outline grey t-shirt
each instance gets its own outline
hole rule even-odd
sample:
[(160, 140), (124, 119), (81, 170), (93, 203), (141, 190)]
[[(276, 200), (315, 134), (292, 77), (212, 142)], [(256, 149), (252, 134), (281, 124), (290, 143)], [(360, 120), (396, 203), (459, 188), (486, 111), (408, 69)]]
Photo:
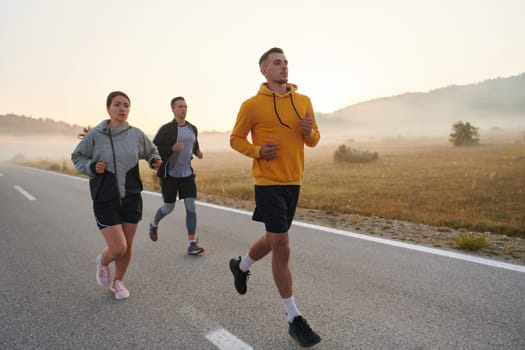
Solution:
[(189, 124), (185, 124), (184, 126), (178, 126), (178, 131), (177, 142), (182, 142), (184, 145), (184, 149), (179, 152), (173, 153), (170, 157), (168, 165), (169, 167), (168, 172), (171, 177), (187, 177), (192, 175), (191, 162), (193, 151), (193, 146), (196, 140), (196, 138)]

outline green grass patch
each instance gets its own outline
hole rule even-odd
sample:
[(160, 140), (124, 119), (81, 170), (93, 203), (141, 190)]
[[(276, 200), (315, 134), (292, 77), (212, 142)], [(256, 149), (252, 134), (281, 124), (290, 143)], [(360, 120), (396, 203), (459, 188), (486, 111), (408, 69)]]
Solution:
[(456, 236), (455, 241), (457, 248), (464, 250), (473, 251), (477, 251), (483, 249), (486, 245), (486, 240), (484, 236), (470, 232), (466, 233), (461, 233)]

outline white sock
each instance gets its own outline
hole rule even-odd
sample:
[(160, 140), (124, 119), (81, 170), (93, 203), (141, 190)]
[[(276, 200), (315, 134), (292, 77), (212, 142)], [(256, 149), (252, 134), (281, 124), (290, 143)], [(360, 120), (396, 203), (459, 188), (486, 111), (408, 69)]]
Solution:
[(150, 221), (150, 223), (153, 227), (157, 227), (158, 225), (153, 222), (155, 221)]
[(188, 247), (192, 244), (190, 243), (194, 243), (197, 241), (195, 240), (188, 240)]
[(284, 304), (285, 309), (288, 317), (288, 323), (292, 323), (294, 318), (297, 316), (301, 315), (301, 314), (297, 308), (293, 295), (292, 297), (282, 299)]
[(241, 259), (239, 266), (240, 270), (246, 273), (255, 262), (252, 258), (251, 259), (248, 253)]

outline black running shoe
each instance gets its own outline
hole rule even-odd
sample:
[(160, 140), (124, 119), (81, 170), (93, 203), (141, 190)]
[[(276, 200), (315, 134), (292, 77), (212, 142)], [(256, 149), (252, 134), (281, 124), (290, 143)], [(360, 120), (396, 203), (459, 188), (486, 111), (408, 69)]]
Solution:
[(188, 255), (198, 255), (202, 254), (205, 250), (205, 249), (199, 246), (196, 242), (192, 242), (189, 246), (188, 249)]
[(310, 347), (320, 342), (321, 340), (320, 336), (314, 332), (308, 324), (306, 320), (301, 316), (296, 316), (291, 324), (289, 322), (289, 334), (303, 347)]
[(238, 260), (232, 259), (229, 261), (230, 269), (234, 277), (234, 283), (235, 287), (239, 294), (245, 294), (247, 291), (247, 280), (250, 273), (249, 271), (245, 272), (240, 269), (239, 266), (241, 260), (240, 256)]
[(153, 226), (151, 222), (149, 224), (149, 235), (151, 240), (155, 242), (158, 238), (158, 226)]

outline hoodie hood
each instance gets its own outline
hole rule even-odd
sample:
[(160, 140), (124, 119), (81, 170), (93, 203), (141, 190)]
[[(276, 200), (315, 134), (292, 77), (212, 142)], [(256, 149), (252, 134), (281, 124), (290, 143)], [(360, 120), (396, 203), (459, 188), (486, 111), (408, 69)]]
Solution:
[(258, 94), (271, 96), (274, 95), (277, 97), (284, 97), (289, 95), (295, 92), (298, 88), (298, 86), (294, 84), (288, 83), (286, 85), (288, 91), (284, 94), (282, 95), (274, 92), (268, 87), (266, 83), (262, 83), (258, 91)]
[[(102, 133), (108, 135), (109, 133), (107, 126), (110, 121), (110, 119), (106, 119), (99, 123), (95, 128), (97, 131)], [(111, 128), (111, 135), (117, 135), (131, 128), (131, 127), (127, 121), (125, 121), (122, 125), (117, 128)]]

